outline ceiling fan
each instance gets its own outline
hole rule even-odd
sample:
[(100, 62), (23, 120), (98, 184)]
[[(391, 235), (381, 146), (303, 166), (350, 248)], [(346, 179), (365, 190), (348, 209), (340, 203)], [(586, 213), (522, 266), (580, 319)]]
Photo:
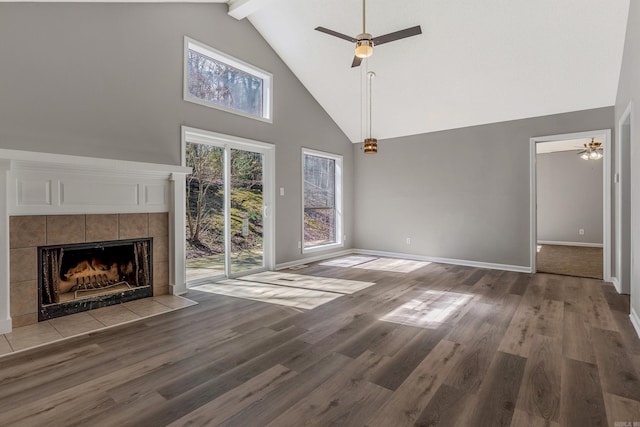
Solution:
[(359, 67), (363, 59), (372, 55), (374, 46), (421, 34), (421, 29), (420, 25), (380, 36), (374, 37), (370, 34), (366, 32), (366, 17), (365, 13), (366, 9), (365, 0), (363, 0), (363, 28), (362, 33), (356, 36), (355, 38), (320, 26), (315, 28), (315, 30), (346, 40), (356, 44), (355, 51), (355, 55), (351, 67)]
[(591, 142), (583, 144), (584, 148), (583, 150), (577, 153), (582, 159), (587, 160), (600, 160), (603, 156), (603, 148), (601, 142), (595, 142), (595, 138), (591, 138)]

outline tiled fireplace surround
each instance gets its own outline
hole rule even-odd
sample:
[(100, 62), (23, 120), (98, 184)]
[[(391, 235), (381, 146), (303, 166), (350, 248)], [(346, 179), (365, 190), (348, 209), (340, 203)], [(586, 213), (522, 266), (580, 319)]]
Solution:
[(168, 294), (178, 295), (187, 292), (184, 271), (184, 234), (185, 178), (191, 169), (179, 166), (0, 149), (0, 334), (10, 332), (14, 328), (36, 323), (38, 319), (37, 246), (153, 237), (153, 296)]
[(10, 216), (10, 312), (13, 328), (38, 323), (37, 247), (41, 246), (152, 237), (153, 241), (153, 296), (169, 294), (169, 240), (168, 213), (140, 213), (136, 214), (105, 214), (41, 216)]

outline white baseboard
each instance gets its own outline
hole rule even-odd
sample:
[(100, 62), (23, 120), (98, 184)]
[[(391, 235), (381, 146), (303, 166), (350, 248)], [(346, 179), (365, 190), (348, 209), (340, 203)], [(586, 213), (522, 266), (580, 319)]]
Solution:
[(498, 270), (511, 271), (525, 273), (531, 273), (531, 268), (527, 266), (518, 266), (492, 263), (455, 259), (435, 257), (423, 256), (408, 254), (391, 252), (368, 250), (353, 249), (353, 253), (358, 253), (368, 255), (373, 255), (385, 257), (406, 259), (429, 262), (457, 265)]
[(537, 244), (540, 245), (556, 245), (567, 246), (588, 247), (592, 247), (603, 248), (603, 244), (601, 243), (596, 243), (574, 242), (552, 241), (538, 241)]
[(274, 270), (280, 270), (304, 264), (311, 262), (321, 261), (327, 259), (351, 254), (355, 252), (353, 249), (348, 249), (340, 251), (328, 253), (312, 256), (297, 260), (278, 264), (277, 263)]
[(630, 314), (630, 319), (633, 326), (638, 336), (640, 337), (640, 319), (637, 314), (633, 307), (631, 307)]
[(483, 262), (455, 259), (415, 255), (411, 254), (382, 251), (358, 249), (349, 249), (346, 250), (319, 255), (289, 262), (277, 264), (274, 270), (280, 270), (311, 262), (321, 261), (326, 259), (353, 254), (355, 253), (359, 254), (393, 258), (398, 258), (412, 260), (464, 266), (524, 273), (531, 273), (532, 269), (528, 266), (520, 266)]
[(621, 286), (618, 279), (615, 277), (611, 277), (609, 281), (613, 284), (618, 294), (620, 294), (622, 293)]
[(3, 334), (12, 332), (12, 320), (13, 319), (9, 318), (8, 319), (4, 319), (0, 320), (0, 334)]

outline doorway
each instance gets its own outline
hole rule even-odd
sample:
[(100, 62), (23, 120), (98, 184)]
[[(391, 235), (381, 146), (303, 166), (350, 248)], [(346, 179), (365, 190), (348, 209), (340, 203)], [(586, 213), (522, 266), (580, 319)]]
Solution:
[(194, 129), (184, 129), (183, 134), (183, 157), (185, 166), (192, 167), (192, 174), (186, 177), (186, 277), (188, 286), (214, 280), (237, 277), (273, 268), (273, 219), (271, 214), (273, 203), (273, 145)]
[[(530, 224), (531, 240), (531, 272), (536, 271), (596, 278), (611, 281), (611, 181), (610, 130), (595, 131), (531, 138), (530, 152), (531, 164), (531, 220)], [(599, 147), (598, 156), (585, 149), (595, 146)], [(591, 157), (583, 155), (585, 150)]]

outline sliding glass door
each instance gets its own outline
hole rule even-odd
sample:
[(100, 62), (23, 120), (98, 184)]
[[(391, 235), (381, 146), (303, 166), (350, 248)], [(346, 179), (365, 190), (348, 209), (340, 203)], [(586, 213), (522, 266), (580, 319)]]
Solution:
[(187, 132), (184, 145), (185, 165), (193, 168), (193, 173), (186, 178), (186, 276), (189, 284), (227, 277), (234, 277), (272, 267), (271, 240), (272, 220), (268, 217), (271, 196), (269, 168), (272, 163), (272, 147), (265, 144), (226, 139), (222, 136), (205, 132), (197, 137)]
[(230, 240), (230, 266), (231, 274), (236, 274), (264, 267), (264, 254), (263, 235), (264, 223), (263, 219), (264, 207), (263, 189), (264, 185), (263, 174), (263, 153), (237, 149), (231, 149), (230, 182), (230, 229), (231, 233)]
[(187, 176), (186, 183), (186, 249), (187, 281), (210, 277), (220, 276), (225, 274), (224, 208), (225, 204), (224, 195), (224, 148), (206, 144), (186, 143), (186, 165), (192, 168), (192, 174)]

